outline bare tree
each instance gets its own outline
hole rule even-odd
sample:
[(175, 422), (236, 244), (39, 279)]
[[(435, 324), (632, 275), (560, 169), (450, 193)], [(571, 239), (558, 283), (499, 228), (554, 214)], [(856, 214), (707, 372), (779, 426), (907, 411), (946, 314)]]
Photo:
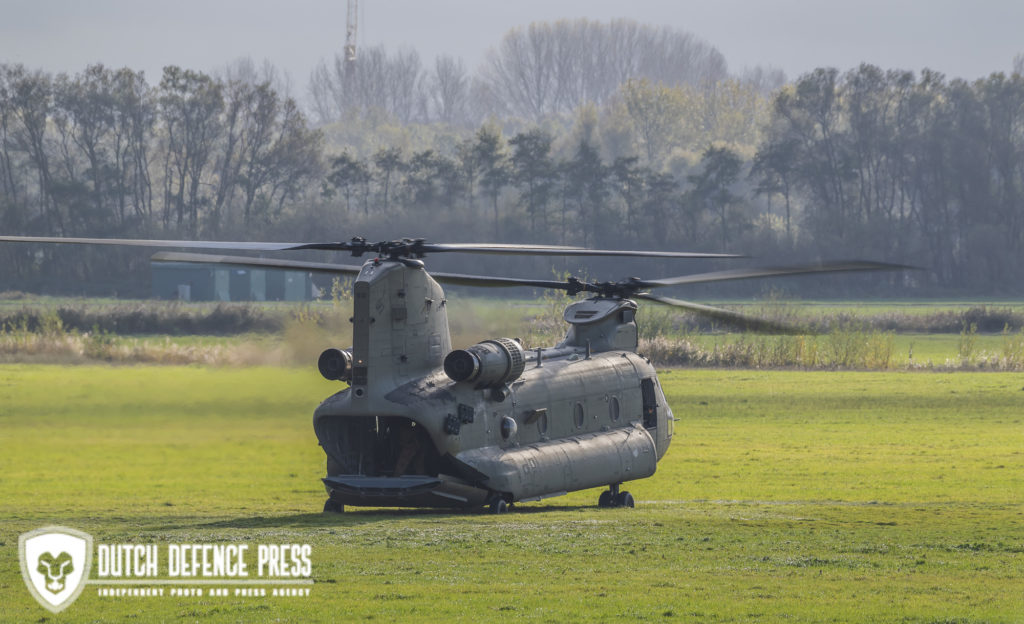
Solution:
[(616, 20), (608, 24), (582, 19), (535, 23), (509, 31), (496, 49), (491, 51), (481, 74), (483, 80), (507, 105), (509, 112), (537, 121), (549, 115), (570, 112), (585, 102), (603, 103), (615, 93), (619, 86), (632, 79), (644, 78), (671, 86), (687, 85), (699, 87), (713, 84), (727, 76), (727, 67), (723, 56), (714, 48), (691, 34), (664, 27), (643, 26), (628, 20)]
[(313, 110), (321, 123), (337, 121), (348, 115), (356, 115), (368, 118), (392, 116), (403, 124), (421, 119), (427, 98), (425, 74), (418, 53), (412, 50), (401, 51), (389, 56), (381, 45), (362, 49), (353, 68), (347, 68), (344, 58), (337, 54), (330, 64), (321, 61), (312, 73), (308, 90)]
[(772, 66), (756, 65), (758, 66), (745, 68), (740, 72), (739, 79), (743, 84), (748, 85), (763, 95), (769, 95), (776, 92), (787, 83), (787, 78), (785, 73), (782, 69)]
[(342, 110), (341, 104), (334, 81), (334, 75), (325, 60), (320, 60), (311, 72), (307, 90), (309, 104), (319, 124), (326, 124), (340, 119)]
[(114, 73), (112, 85), (112, 113), (114, 121), (113, 136), (116, 165), (119, 177), (117, 189), (120, 214), (126, 214), (126, 205), (130, 202), (136, 221), (152, 215), (152, 188), (149, 170), (149, 156), (152, 140), (152, 131), (156, 118), (156, 107), (150, 87), (146, 83), (142, 73), (123, 68)]
[[(71, 141), (86, 159), (87, 165), (85, 174), (91, 181), (91, 202), (94, 213), (91, 220), (94, 225), (107, 220), (106, 199), (108, 177), (112, 187), (117, 185), (116, 179), (120, 172), (115, 169), (116, 164), (109, 147), (115, 124), (113, 112), (112, 74), (101, 65), (91, 65), (81, 74), (72, 79), (65, 75), (59, 76), (55, 84), (55, 103), (53, 119), (62, 139), (62, 154), (66, 162), (65, 173), (71, 183), (77, 182), (75, 172), (71, 164), (76, 159), (67, 147), (66, 139)], [(121, 210), (116, 216), (123, 222), (125, 215)]]
[(6, 64), (0, 64), (0, 193), (7, 208), (6, 213), (13, 212), (13, 207), (18, 204), (19, 186), (15, 174), (15, 163), (12, 153), (12, 149), (14, 144), (12, 132), (14, 122), (13, 107), (13, 88), (10, 82), (11, 70)]
[(222, 86), (206, 74), (171, 66), (165, 68), (160, 85), (160, 109), (167, 141), (164, 170), (164, 226), (168, 225), (172, 209), (179, 229), (187, 221), (189, 233), (194, 236), (198, 231), (200, 206), (208, 201), (201, 191), (204, 176), (223, 128), (220, 115), (224, 105)]
[(64, 232), (63, 218), (52, 201), (51, 192), (52, 187), (50, 158), (46, 143), (48, 122), (53, 108), (53, 85), (50, 76), (40, 71), (30, 72), (19, 64), (8, 68), (7, 76), (11, 117), (18, 122), (11, 133), (15, 148), (25, 154), (34, 167), (37, 179), (39, 216), (46, 224), (48, 231)]
[(448, 56), (443, 55), (436, 58), (434, 72), (430, 79), (430, 92), (433, 116), (438, 120), (447, 124), (463, 124), (467, 122), (468, 102), (470, 82), (464, 65), (461, 60)]
[(556, 111), (554, 56), (555, 52), (551, 35), (551, 25), (544, 23), (532, 23), (527, 27), (514, 29), (505, 35), (497, 49), (490, 51), (483, 75), (496, 95), (507, 103), (510, 112), (536, 120)]

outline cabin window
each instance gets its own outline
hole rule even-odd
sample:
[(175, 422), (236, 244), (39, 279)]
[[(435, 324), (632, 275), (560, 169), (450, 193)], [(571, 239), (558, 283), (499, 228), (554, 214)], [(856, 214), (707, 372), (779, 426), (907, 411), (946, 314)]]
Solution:
[(609, 400), (609, 417), (612, 422), (617, 422), (620, 417), (620, 406), (618, 398), (612, 395)]
[(643, 412), (643, 425), (647, 428), (655, 428), (657, 425), (657, 411), (658, 405), (655, 391), (654, 382), (652, 378), (641, 379), (642, 402)]
[(585, 418), (585, 414), (583, 404), (577, 401), (574, 406), (574, 423), (577, 429), (583, 426)]
[(537, 424), (538, 432), (542, 435), (546, 434), (548, 426), (548, 421), (547, 412), (545, 409), (544, 412), (539, 414), (537, 420)]

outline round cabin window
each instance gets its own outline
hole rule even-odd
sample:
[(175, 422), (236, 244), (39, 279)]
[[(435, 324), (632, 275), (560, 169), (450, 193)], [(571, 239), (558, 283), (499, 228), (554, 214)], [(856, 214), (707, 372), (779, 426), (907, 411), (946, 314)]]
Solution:
[(614, 422), (618, 421), (620, 416), (620, 408), (619, 401), (616, 396), (611, 396), (609, 402), (609, 413), (610, 419)]
[(574, 413), (573, 417), (576, 428), (580, 428), (583, 426), (585, 417), (584, 408), (582, 403), (577, 402), (574, 406)]

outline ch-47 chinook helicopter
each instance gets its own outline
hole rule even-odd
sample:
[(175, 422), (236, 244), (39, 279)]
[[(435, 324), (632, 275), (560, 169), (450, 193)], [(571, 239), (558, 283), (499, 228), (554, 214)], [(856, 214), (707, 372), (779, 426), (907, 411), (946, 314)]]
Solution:
[[(314, 431), (326, 455), (326, 511), (341, 512), (345, 505), (478, 508), (504, 513), (513, 502), (534, 500), (606, 485), (597, 502), (600, 507), (634, 507), (633, 496), (620, 488), (622, 483), (652, 476), (673, 439), (674, 418), (650, 361), (638, 353), (637, 300), (654, 301), (760, 331), (789, 331), (790, 327), (727, 310), (651, 294), (651, 289), (727, 280), (800, 274), (904, 268), (896, 265), (860, 261), (773, 268), (738, 269), (651, 280), (632, 278), (616, 282), (555, 281), (426, 272), (422, 257), (443, 252), (575, 256), (628, 256), (674, 258), (736, 258), (728, 254), (590, 249), (539, 245), (434, 244), (416, 238), (372, 243), (360, 238), (338, 243), (249, 243), (33, 237), (0, 237), (0, 242), (105, 244), (153, 247), (259, 251), (326, 250), (375, 255), (361, 266), (195, 253), (158, 252), (154, 261), (216, 263), (238, 267), (295, 269), (337, 275), (355, 275), (352, 347), (325, 349), (317, 363), (323, 376), (349, 385), (321, 402), (313, 417)], [(447, 322), (447, 302), (440, 284), (492, 287), (533, 287), (592, 295), (565, 308), (568, 333), (558, 345), (527, 350), (514, 339), (498, 338), (453, 351)]]

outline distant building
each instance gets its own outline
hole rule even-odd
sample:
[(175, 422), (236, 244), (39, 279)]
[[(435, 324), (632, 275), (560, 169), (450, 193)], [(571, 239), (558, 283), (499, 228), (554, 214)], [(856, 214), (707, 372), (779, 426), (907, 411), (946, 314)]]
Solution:
[(202, 264), (179, 262), (151, 262), (152, 294), (153, 298), (189, 301), (308, 301), (315, 298), (316, 290), (309, 272), (272, 269), (250, 269), (214, 264)]

